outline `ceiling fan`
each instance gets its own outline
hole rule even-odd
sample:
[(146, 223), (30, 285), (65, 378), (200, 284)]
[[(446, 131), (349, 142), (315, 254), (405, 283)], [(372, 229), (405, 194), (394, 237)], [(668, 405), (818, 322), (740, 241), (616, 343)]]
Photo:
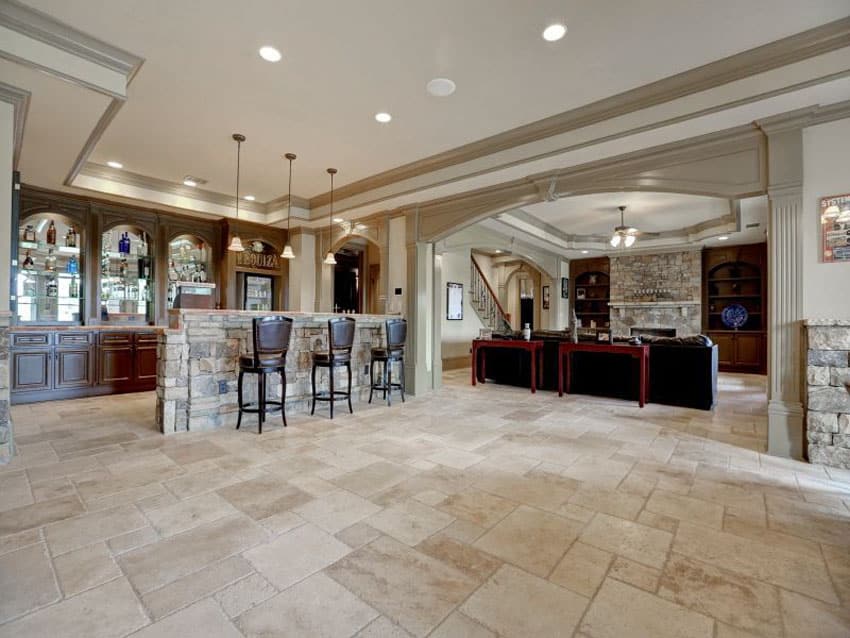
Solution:
[(621, 221), (620, 225), (615, 227), (609, 244), (614, 248), (622, 247), (629, 248), (634, 244), (638, 233), (638, 228), (624, 225), (624, 212), (627, 206), (619, 206)]

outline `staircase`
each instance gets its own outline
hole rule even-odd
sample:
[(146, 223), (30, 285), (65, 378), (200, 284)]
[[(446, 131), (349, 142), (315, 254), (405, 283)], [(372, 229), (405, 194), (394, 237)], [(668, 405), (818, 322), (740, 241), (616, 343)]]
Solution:
[(470, 292), (471, 296), (471, 304), (482, 323), (496, 332), (512, 332), (510, 322), (497, 297), (490, 286), (474, 257), (470, 256), (471, 262)]

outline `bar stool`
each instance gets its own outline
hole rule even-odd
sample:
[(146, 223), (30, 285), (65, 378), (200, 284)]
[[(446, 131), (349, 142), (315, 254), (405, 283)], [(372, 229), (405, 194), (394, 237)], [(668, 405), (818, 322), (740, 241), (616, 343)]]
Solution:
[[(253, 355), (240, 355), (238, 382), (238, 407), (239, 411), (236, 429), (240, 428), (243, 413), (258, 413), (259, 431), (261, 435), (268, 405), (274, 406), (272, 411), (280, 410), (284, 427), (287, 425), (285, 413), (286, 381), (285, 367), (293, 320), (282, 316), (272, 316), (252, 319), (253, 343)], [(245, 373), (258, 374), (258, 403), (243, 403), (243, 378)], [(266, 374), (281, 373), (282, 395), (280, 401), (271, 401), (266, 399)]]
[[(353, 410), (351, 402), (351, 386), (352, 382), (351, 355), (355, 332), (355, 319), (350, 317), (339, 317), (328, 320), (328, 352), (314, 352), (311, 377), (312, 383), (312, 401), (311, 416), (315, 412), (316, 401), (329, 401), (330, 418), (333, 419), (334, 406), (335, 400), (347, 399), (349, 410), (353, 415)], [(345, 392), (334, 389), (334, 368), (345, 366), (348, 371), (348, 388)], [(329, 369), (329, 392), (316, 392), (316, 371), (318, 367), (325, 367)]]
[[(383, 391), (385, 400), (391, 405), (391, 398), (392, 388), (399, 388), (402, 402), (405, 402), (404, 391), (405, 380), (404, 375), (404, 348), (407, 330), (407, 323), (405, 319), (388, 319), (385, 324), (386, 340), (386, 348), (371, 348), (370, 375), (370, 390), (369, 403), (371, 403), (374, 389)], [(400, 363), (400, 383), (392, 383), (392, 365), (395, 361)], [(376, 363), (382, 363), (383, 367), (380, 381), (376, 384), (374, 378), (374, 367)]]

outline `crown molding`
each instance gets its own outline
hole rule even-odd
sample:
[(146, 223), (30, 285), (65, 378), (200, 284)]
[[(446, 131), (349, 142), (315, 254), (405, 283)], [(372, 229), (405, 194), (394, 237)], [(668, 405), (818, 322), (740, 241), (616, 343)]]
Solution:
[[(227, 207), (235, 207), (236, 199), (232, 196), (216, 192), (188, 186), (124, 170), (118, 170), (102, 165), (88, 162), (84, 165), (79, 173), (86, 176), (135, 187), (152, 190), (169, 195), (190, 199)], [(266, 205), (258, 202), (252, 202), (245, 200), (240, 200), (239, 209), (262, 214), (266, 214)]]
[(30, 92), (0, 81), (0, 101), (8, 103), (13, 106), (14, 129), (13, 132), (13, 170), (17, 170), (18, 168), (23, 142), (23, 137), (31, 96)]
[[(536, 141), (565, 133), (613, 118), (726, 84), (836, 50), (850, 46), (850, 16), (802, 32), (683, 72), (622, 93), (425, 158), (369, 177), (335, 189), (335, 200), (339, 201), (404, 180)], [(310, 208), (320, 208), (329, 201), (329, 192), (310, 198)]]

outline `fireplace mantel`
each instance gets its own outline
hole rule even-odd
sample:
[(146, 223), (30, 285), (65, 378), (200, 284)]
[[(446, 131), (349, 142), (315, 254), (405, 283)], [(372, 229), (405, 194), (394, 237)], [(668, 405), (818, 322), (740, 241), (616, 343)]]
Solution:
[(681, 309), (682, 315), (687, 316), (689, 307), (701, 307), (701, 301), (679, 300), (661, 300), (659, 301), (613, 301), (609, 302), (609, 307), (619, 311), (620, 317), (625, 316), (627, 309), (650, 309), (677, 308)]

